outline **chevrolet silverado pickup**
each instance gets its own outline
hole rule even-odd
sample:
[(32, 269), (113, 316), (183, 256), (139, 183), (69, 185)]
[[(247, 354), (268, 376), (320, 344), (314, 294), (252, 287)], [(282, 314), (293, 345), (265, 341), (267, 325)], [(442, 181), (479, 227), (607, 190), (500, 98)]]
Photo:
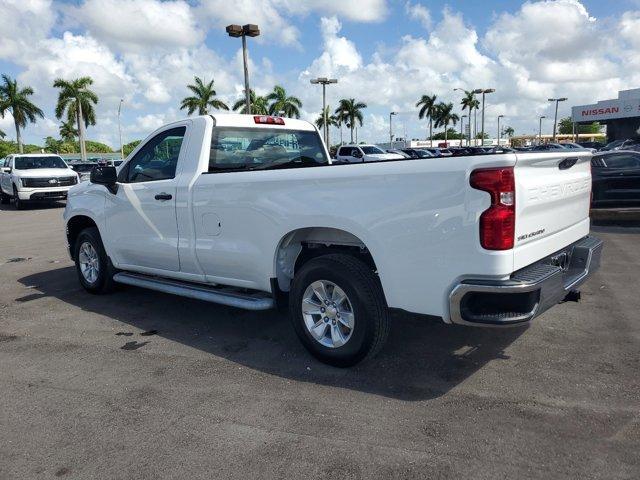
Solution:
[(0, 159), (0, 196), (2, 204), (7, 204), (13, 199), (15, 209), (22, 209), (27, 203), (33, 201), (48, 202), (66, 199), (68, 190), (79, 182), (79, 175), (65, 163), (59, 155), (45, 154), (16, 154)]
[(108, 292), (116, 282), (255, 311), (286, 306), (296, 333), (306, 348), (321, 361), (338, 366), (350, 366), (378, 352), (387, 335), (390, 310), (441, 317), (445, 323), (472, 326), (508, 326), (525, 324), (575, 292), (599, 265), (602, 243), (590, 234), (589, 206), (591, 187), (589, 152), (510, 153), (440, 159), (411, 159), (333, 164), (316, 128), (308, 122), (281, 117), (226, 114), (190, 118), (161, 127), (142, 142), (119, 167), (95, 167), (90, 180), (71, 188), (64, 216), (69, 249), (83, 288), (92, 293)]

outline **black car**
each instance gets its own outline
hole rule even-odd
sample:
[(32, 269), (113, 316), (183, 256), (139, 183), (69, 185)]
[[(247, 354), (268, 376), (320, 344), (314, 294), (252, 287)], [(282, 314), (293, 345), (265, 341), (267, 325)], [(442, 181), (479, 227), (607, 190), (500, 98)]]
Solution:
[(591, 161), (592, 171), (592, 208), (613, 208), (640, 207), (640, 152), (616, 150), (616, 151), (598, 153), (593, 156)]
[(434, 155), (428, 151), (422, 149), (412, 148), (405, 148), (401, 151), (410, 156), (410, 158), (416, 159), (433, 158), (436, 156)]
[(594, 149), (598, 150), (604, 147), (605, 146), (604, 144), (600, 142), (591, 141), (588, 141), (584, 142), (578, 142), (577, 144), (581, 146), (581, 147)]

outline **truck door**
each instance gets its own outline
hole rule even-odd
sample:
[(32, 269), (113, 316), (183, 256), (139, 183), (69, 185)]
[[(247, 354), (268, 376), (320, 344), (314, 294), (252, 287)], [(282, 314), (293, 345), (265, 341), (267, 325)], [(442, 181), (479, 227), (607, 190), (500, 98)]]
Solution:
[(183, 145), (187, 126), (174, 126), (158, 133), (148, 141), (120, 171), (118, 177), (118, 189), (116, 194), (108, 196), (105, 209), (106, 235), (110, 250), (119, 264), (135, 267), (143, 267), (177, 272), (180, 268), (178, 249), (178, 234), (176, 212), (177, 171), (183, 162), (184, 149)]

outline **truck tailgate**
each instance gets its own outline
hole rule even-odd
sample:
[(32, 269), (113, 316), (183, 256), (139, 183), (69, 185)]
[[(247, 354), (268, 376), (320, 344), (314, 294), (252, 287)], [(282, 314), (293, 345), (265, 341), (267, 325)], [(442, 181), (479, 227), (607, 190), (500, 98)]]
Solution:
[(587, 235), (589, 231), (589, 216), (591, 185), (590, 161), (592, 156), (589, 152), (545, 153), (517, 153), (515, 172), (516, 194), (516, 216), (514, 258), (514, 270), (517, 270), (555, 252)]

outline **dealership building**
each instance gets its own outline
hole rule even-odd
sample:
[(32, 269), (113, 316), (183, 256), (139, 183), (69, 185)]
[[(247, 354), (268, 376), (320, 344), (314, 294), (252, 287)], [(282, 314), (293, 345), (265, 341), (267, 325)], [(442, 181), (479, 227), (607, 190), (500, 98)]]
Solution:
[(578, 106), (572, 107), (572, 119), (575, 124), (589, 124), (596, 121), (606, 125), (608, 141), (619, 140), (631, 138), (640, 137), (640, 87), (639, 89), (625, 90), (618, 92), (618, 98), (600, 101), (595, 104)]

